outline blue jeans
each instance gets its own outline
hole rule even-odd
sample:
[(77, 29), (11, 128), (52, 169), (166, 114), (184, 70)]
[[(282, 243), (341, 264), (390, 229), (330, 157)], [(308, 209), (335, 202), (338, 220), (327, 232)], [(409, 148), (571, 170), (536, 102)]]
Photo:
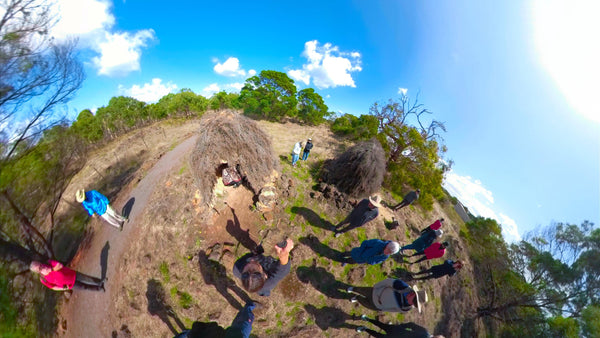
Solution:
[(299, 158), (299, 154), (292, 154), (292, 165), (295, 165)]
[(309, 153), (309, 152), (304, 151), (302, 156), (302, 160), (305, 161), (308, 159)]
[(247, 303), (243, 309), (237, 314), (233, 321), (231, 325), (227, 330), (226, 337), (241, 337), (248, 338), (251, 332), (252, 328), (252, 324), (254, 320), (254, 315), (252, 311), (255, 307), (255, 303)]

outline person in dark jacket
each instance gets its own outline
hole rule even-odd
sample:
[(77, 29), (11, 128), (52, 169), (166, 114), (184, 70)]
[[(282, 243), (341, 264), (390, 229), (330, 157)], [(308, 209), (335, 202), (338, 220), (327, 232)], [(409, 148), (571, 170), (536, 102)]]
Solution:
[(307, 160), (310, 152), (313, 147), (312, 139), (310, 138), (309, 137), (304, 148), (301, 160), (305, 161)]
[(392, 241), (385, 241), (378, 239), (370, 239), (362, 242), (360, 247), (354, 248), (350, 251), (342, 254), (343, 261), (342, 266), (346, 265), (348, 263), (352, 264), (365, 263), (372, 265), (383, 263), (389, 256), (398, 252), (400, 247), (399, 243)]
[(417, 191), (412, 191), (405, 195), (401, 203), (400, 203), (392, 208), (392, 209), (396, 211), (401, 209), (411, 204), (419, 198), (420, 190), (420, 189), (415, 190)]
[(440, 218), (433, 223), (427, 227), (421, 230), (421, 234), (424, 234), (428, 232), (433, 232), (441, 228), (443, 221), (444, 223), (444, 218)]
[(417, 253), (412, 256), (423, 255), (421, 258), (413, 262), (407, 262), (410, 264), (415, 264), (423, 261), (432, 259), (436, 258), (440, 258), (444, 256), (446, 247), (450, 247), (448, 242), (438, 243), (440, 242), (435, 242), (427, 248), (421, 253)]
[(289, 254), (295, 245), (291, 239), (286, 239), (286, 247), (275, 246), (279, 260), (269, 256), (264, 256), (261, 254), (249, 253), (241, 257), (234, 263), (233, 272), (234, 276), (240, 279), (244, 288), (247, 292), (256, 293), (261, 296), (269, 296), (273, 288), (284, 278), (289, 274), (290, 270)]
[[(451, 260), (446, 260), (444, 263), (437, 265), (432, 266), (430, 269), (424, 270), (417, 273), (413, 274), (413, 280), (426, 280), (436, 278), (440, 278), (447, 275), (452, 276), (456, 274), (462, 267), (462, 263), (459, 259), (455, 262)], [(420, 275), (424, 275), (420, 277), (414, 277)]]
[[(366, 199), (361, 200), (356, 206), (347, 218), (334, 227), (334, 233), (335, 237), (339, 237), (341, 234), (361, 226), (376, 218), (378, 216), (379, 212), (378, 208), (381, 206), (381, 199), (377, 194)], [(346, 224), (348, 224), (348, 226), (342, 229), (338, 229)]]

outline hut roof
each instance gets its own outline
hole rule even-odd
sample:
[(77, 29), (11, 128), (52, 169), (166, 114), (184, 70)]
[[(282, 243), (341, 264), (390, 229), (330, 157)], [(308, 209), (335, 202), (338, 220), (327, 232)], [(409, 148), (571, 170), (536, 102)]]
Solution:
[(325, 162), (324, 167), (323, 178), (325, 182), (335, 185), (339, 191), (343, 192), (352, 197), (359, 198), (368, 196), (378, 191), (381, 187), (386, 169), (385, 153), (380, 143), (376, 138), (372, 140), (358, 143), (350, 148), (335, 159)]
[(256, 194), (268, 181), (274, 169), (278, 169), (278, 163), (274, 154), (269, 137), (266, 133), (262, 131), (256, 122), (240, 114), (229, 111), (218, 112), (205, 114), (201, 120), (198, 140), (191, 158), (192, 169), (198, 183), (202, 198), (204, 203), (211, 203), (212, 193), (217, 180), (217, 168), (225, 161), (231, 166), (240, 165), (242, 174), (246, 176), (247, 186)]

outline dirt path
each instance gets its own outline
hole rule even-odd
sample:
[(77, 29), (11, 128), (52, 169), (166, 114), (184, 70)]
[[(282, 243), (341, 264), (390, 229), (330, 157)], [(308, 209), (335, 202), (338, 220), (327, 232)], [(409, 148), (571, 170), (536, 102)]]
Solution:
[[(155, 188), (156, 183), (165, 175), (179, 166), (183, 159), (192, 149), (196, 141), (196, 136), (192, 136), (164, 155), (127, 196), (118, 198), (113, 204), (116, 208), (120, 209), (127, 203), (133, 203), (128, 222), (122, 232), (108, 226), (103, 226), (95, 234), (90, 246), (74, 268), (81, 272), (95, 276), (100, 276), (102, 272), (102, 261), (107, 261), (106, 272), (106, 292), (79, 291), (74, 293), (63, 308), (63, 321), (66, 320), (66, 326), (65, 337), (109, 337), (113, 328), (108, 319), (110, 311), (114, 311), (114, 299), (120, 287), (121, 273), (127, 270), (127, 263), (121, 261), (122, 254), (128, 248), (128, 244), (139, 236), (136, 225), (141, 218), (148, 200)], [(145, 288), (144, 284), (139, 288)]]

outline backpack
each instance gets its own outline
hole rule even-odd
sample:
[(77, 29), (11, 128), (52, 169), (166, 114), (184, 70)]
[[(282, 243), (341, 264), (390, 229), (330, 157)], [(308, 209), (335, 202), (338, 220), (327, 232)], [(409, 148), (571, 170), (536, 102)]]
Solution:
[(222, 172), (222, 176), (223, 182), (225, 186), (233, 186), (237, 187), (241, 184), (242, 178), (241, 176), (235, 168), (227, 167), (228, 168), (224, 168)]

